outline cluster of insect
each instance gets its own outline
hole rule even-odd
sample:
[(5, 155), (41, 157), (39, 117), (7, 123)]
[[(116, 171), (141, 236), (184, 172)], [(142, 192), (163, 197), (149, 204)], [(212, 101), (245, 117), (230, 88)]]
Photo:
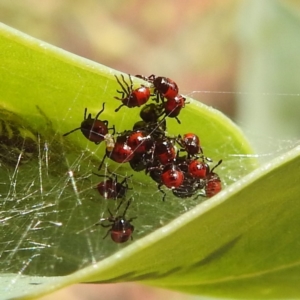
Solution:
[[(100, 116), (106, 107), (104, 102), (102, 108), (94, 118), (84, 110), (84, 119), (80, 126), (64, 134), (66, 136), (75, 131), (80, 130), (87, 139), (95, 144), (106, 143), (106, 151), (98, 169), (101, 170), (105, 159), (108, 158), (120, 164), (129, 163), (132, 170), (136, 172), (144, 172), (157, 183), (158, 190), (162, 193), (162, 201), (166, 199), (166, 194), (163, 187), (170, 189), (174, 196), (181, 198), (204, 196), (202, 197), (212, 197), (222, 189), (220, 177), (214, 170), (222, 163), (221, 159), (213, 168), (208, 165), (213, 161), (204, 155), (199, 138), (195, 133), (185, 133), (184, 135), (172, 136), (167, 136), (167, 118), (175, 118), (180, 125), (179, 115), (186, 103), (185, 97), (179, 94), (179, 90), (177, 84), (169, 78), (152, 75), (148, 77), (137, 75), (135, 76), (147, 81), (147, 85), (141, 85), (135, 89), (130, 74), (127, 81), (124, 76), (119, 77), (115, 76), (120, 89), (116, 91), (119, 95), (114, 98), (121, 101), (121, 105), (115, 109), (116, 113), (123, 107), (131, 108), (140, 107), (140, 120), (135, 123), (133, 128), (117, 134), (114, 126), (109, 127), (108, 120), (100, 120)], [(135, 228), (131, 223), (134, 218), (127, 218), (126, 214), (132, 199), (127, 200), (126, 206), (122, 214), (118, 213), (121, 206), (126, 200), (126, 194), (129, 189), (128, 180), (132, 175), (126, 177), (119, 181), (117, 174), (105, 175), (93, 173), (97, 176), (105, 179), (96, 186), (100, 194), (105, 199), (121, 200), (114, 214), (108, 209), (109, 217), (101, 218), (97, 225), (109, 228), (104, 238), (110, 234), (112, 239), (115, 243), (123, 243), (130, 239)]]

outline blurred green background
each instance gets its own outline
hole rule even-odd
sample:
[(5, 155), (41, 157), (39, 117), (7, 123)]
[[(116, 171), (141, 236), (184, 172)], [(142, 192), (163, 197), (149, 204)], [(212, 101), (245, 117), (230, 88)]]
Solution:
[[(77, 54), (126, 73), (147, 75), (154, 74), (170, 77), (178, 83), (180, 92), (219, 109), (238, 123), (244, 130), (262, 160), (268, 160), (298, 143), (300, 128), (299, 116), (300, 112), (300, 1), (258, 0), (205, 0), (169, 1), (148, 0), (106, 1), (88, 0), (84, 1), (68, 0), (63, 1), (53, 0), (0, 0), (0, 21), (35, 37)], [(101, 285), (77, 285), (42, 299), (90, 300), (95, 299), (133, 299), (198, 299), (198, 297), (154, 289), (133, 284)]]

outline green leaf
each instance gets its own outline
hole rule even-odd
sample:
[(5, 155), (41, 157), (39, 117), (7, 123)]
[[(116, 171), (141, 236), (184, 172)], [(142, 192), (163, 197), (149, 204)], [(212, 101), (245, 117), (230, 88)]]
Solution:
[[(288, 153), (254, 171), (222, 192), (158, 230), (99, 263), (63, 278), (52, 278), (53, 287), (46, 286), (50, 290), (61, 284), (62, 286), (80, 281), (105, 283), (109, 282), (138, 281), (152, 285), (196, 294), (229, 298), (268, 299), (299, 299), (299, 289), (297, 283), (299, 278), (300, 264), (299, 228), (300, 224), (300, 206), (295, 195), (299, 195), (300, 165), (300, 146)], [(43, 282), (44, 278), (36, 278), (36, 282)], [(35, 292), (39, 295), (39, 287)]]
[[(84, 281), (116, 281), (145, 280), (151, 284), (200, 293), (207, 293), (197, 290), (199, 280), (226, 275), (230, 270), (218, 271), (209, 262), (225, 253), (234, 253), (236, 247), (242, 252), (242, 233), (249, 227), (243, 227), (240, 215), (235, 213), (225, 218), (221, 211), (241, 210), (244, 219), (247, 212), (241, 205), (246, 201), (239, 202), (233, 197), (239, 190), (230, 185), (257, 167), (257, 161), (251, 157), (252, 149), (242, 133), (231, 121), (219, 112), (190, 99), (180, 115), (181, 125), (174, 120), (168, 120), (168, 134), (173, 135), (194, 132), (200, 135), (205, 155), (216, 161), (223, 159), (223, 164), (218, 168), (225, 190), (219, 195), (203, 203), (203, 199), (177, 199), (169, 192), (164, 203), (155, 185), (145, 174), (135, 173), (130, 183), (133, 189), (130, 193), (134, 200), (128, 212), (128, 216), (136, 216), (134, 242), (119, 246), (115, 244), (108, 238), (103, 240), (106, 230), (94, 224), (102, 217), (107, 216), (107, 208), (115, 208), (117, 204), (113, 201), (103, 201), (94, 189), (99, 179), (91, 174), (97, 170), (104, 151), (104, 145), (96, 146), (85, 139), (79, 131), (63, 138), (62, 134), (78, 127), (83, 119), (83, 113), (85, 108), (94, 115), (101, 109), (104, 101), (106, 106), (101, 118), (116, 126), (118, 132), (131, 128), (138, 119), (138, 109), (123, 108), (116, 114), (114, 110), (120, 103), (114, 99), (118, 87), (114, 75), (120, 74), (116, 71), (76, 56), (25, 35), (1, 24), (0, 33), (1, 73), (1, 138), (5, 141), (1, 147), (3, 171), (1, 175), (1, 229), (1, 277), (5, 298), (37, 296), (67, 284)], [(133, 173), (127, 165), (120, 166), (109, 161), (109, 168), (119, 174)], [(188, 288), (182, 279), (181, 271), (190, 279)], [(207, 271), (197, 272), (204, 259)], [(94, 266), (99, 260), (99, 274), (94, 274)], [(234, 186), (247, 186), (246, 182), (238, 182)], [(141, 84), (141, 80), (134, 78), (134, 84)], [(19, 154), (23, 152), (23, 158), (19, 161)], [(81, 269), (81, 272), (65, 276)]]
[(288, 153), (261, 167), (217, 195), (212, 199), (202, 204), (150, 235), (130, 246), (120, 254), (116, 254), (95, 266), (88, 268), (93, 271), (88, 276), (83, 275), (84, 271), (78, 272), (78, 276), (85, 276), (85, 281), (116, 282), (124, 280), (141, 281), (154, 285), (194, 293), (211, 296), (257, 299), (268, 298), (299, 298), (299, 289), (296, 283), (299, 279), (300, 261), (299, 229), (300, 223), (300, 203), (295, 195), (299, 195), (300, 165), (300, 145)]

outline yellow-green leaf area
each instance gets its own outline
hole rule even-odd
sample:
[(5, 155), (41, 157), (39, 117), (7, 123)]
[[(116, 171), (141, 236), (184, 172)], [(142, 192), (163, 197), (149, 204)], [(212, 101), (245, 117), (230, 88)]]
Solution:
[[(181, 125), (173, 119), (167, 119), (167, 131), (171, 137), (190, 132), (199, 134), (205, 154), (216, 162), (223, 158), (223, 163), (218, 169), (225, 192), (207, 201), (202, 197), (186, 199), (175, 198), (169, 191), (164, 203), (155, 183), (143, 173), (134, 173), (127, 164), (121, 165), (107, 161), (109, 169), (123, 176), (131, 174), (129, 195), (133, 200), (127, 215), (135, 217), (133, 240), (121, 245), (114, 244), (109, 237), (103, 239), (107, 230), (94, 224), (107, 215), (107, 209), (116, 209), (116, 202), (102, 199), (94, 188), (100, 179), (92, 174), (97, 171), (105, 150), (105, 145), (95, 145), (89, 141), (78, 131), (63, 138), (64, 133), (80, 126), (86, 108), (94, 117), (105, 102), (105, 110), (101, 115), (101, 120), (108, 120), (110, 125), (115, 125), (117, 132), (130, 129), (139, 118), (139, 109), (123, 107), (117, 114), (115, 110), (121, 103), (116, 99), (118, 86), (114, 76), (121, 74), (117, 71), (69, 53), (7, 27), (0, 25), (1, 79), (0, 85), (1, 97), (2, 136), (5, 128), (10, 128), (12, 136), (5, 145), (7, 155), (3, 159), (3, 171), (1, 175), (1, 194), (2, 228), (1, 243), (3, 247), (0, 263), (1, 274), (10, 274), (2, 278), (8, 298), (21, 296), (25, 293), (45, 292), (54, 287), (53, 278), (49, 287), (45, 278), (40, 281), (41, 276), (65, 276), (103, 260), (105, 267), (107, 258), (114, 253), (119, 257), (126, 257), (128, 269), (109, 261), (109, 268), (93, 277), (96, 281), (143, 280), (152, 281), (158, 274), (165, 274), (161, 278), (176, 276), (180, 268), (190, 268), (191, 263), (197, 263), (199, 254), (195, 247), (194, 222), (203, 224), (203, 208), (209, 212), (213, 206), (225, 205), (230, 186), (257, 167), (257, 161), (251, 157), (252, 149), (240, 129), (223, 114), (187, 97), (187, 103), (180, 115)], [(240, 240), (236, 234), (229, 239), (220, 231), (221, 238), (216, 243), (214, 235), (206, 235), (200, 239), (206, 246), (201, 249), (201, 258), (229, 243), (238, 244)], [(82, 282), (83, 278), (71, 275), (57, 279), (56, 283), (59, 287), (72, 281)], [(219, 219), (212, 215), (204, 227), (204, 232), (208, 232)], [(153, 274), (149, 268), (148, 261), (155, 261), (154, 257), (159, 257), (163, 262), (156, 271), (157, 264), (153, 264)], [(147, 251), (159, 241), (161, 245), (151, 254)], [(22, 289), (16, 289), (12, 274), (20, 274), (15, 281)], [(133, 77), (135, 87), (146, 82)], [(154, 284), (168, 286), (168, 279)], [(191, 254), (188, 258), (181, 254), (190, 249)], [(167, 251), (169, 241), (175, 251)], [(18, 160), (20, 154), (28, 158)], [(85, 277), (92, 270), (86, 268)], [(170, 73), (161, 75), (171, 77)], [(135, 266), (140, 268), (136, 274)], [(176, 265), (170, 264), (176, 260)], [(141, 239), (150, 234), (145, 240)]]

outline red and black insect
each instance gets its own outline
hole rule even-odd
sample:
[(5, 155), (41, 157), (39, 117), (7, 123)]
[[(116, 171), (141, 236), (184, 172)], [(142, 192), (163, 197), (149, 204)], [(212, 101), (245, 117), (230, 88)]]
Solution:
[(167, 188), (172, 189), (178, 188), (183, 184), (184, 180), (184, 174), (179, 167), (174, 164), (167, 164), (163, 169), (161, 175), (161, 182), (158, 186), (159, 191), (163, 193), (163, 201), (165, 200), (166, 194), (161, 188), (164, 184)]
[[(137, 217), (133, 217), (129, 219), (126, 219), (126, 213), (131, 203), (131, 198), (127, 203), (126, 207), (122, 215), (116, 216), (113, 215), (109, 209), (108, 211), (110, 215), (110, 216), (106, 218), (103, 218), (97, 223), (94, 225), (100, 225), (105, 228), (111, 227), (103, 238), (104, 240), (108, 235), (110, 232), (111, 238), (115, 243), (123, 243), (129, 240), (129, 238), (134, 239), (132, 238), (132, 234), (134, 231), (134, 226), (130, 223)], [(121, 201), (116, 210), (118, 211), (122, 203)], [(104, 220), (109, 222), (109, 224), (103, 224)]]
[(113, 130), (113, 134), (115, 133), (115, 129), (114, 125), (110, 128), (108, 128), (108, 121), (106, 120), (100, 120), (98, 119), (101, 114), (104, 110), (105, 106), (104, 102), (102, 108), (95, 117), (96, 118), (92, 118), (91, 114), (89, 113), (87, 117), (87, 108), (85, 108), (84, 113), (84, 119), (81, 124), (81, 126), (70, 131), (62, 135), (66, 136), (78, 130), (81, 130), (82, 134), (89, 140), (97, 144), (101, 143), (104, 139), (105, 141), (105, 136), (107, 135), (109, 130)]
[(193, 196), (198, 190), (203, 188), (204, 186), (204, 180), (196, 178), (192, 176), (189, 171), (189, 166), (191, 162), (191, 160), (185, 156), (178, 156), (179, 152), (178, 151), (177, 156), (175, 162), (176, 166), (180, 169), (184, 176), (183, 182), (178, 187), (172, 188), (172, 192), (176, 197), (183, 198), (187, 198)]
[(200, 140), (198, 136), (196, 134), (192, 133), (187, 133), (182, 136), (181, 138), (180, 134), (177, 139), (178, 144), (188, 153), (188, 157), (195, 156), (199, 154), (203, 154), (203, 151), (200, 145)]
[(174, 81), (169, 78), (165, 77), (156, 77), (153, 75), (152, 74), (149, 78), (149, 79), (154, 81), (152, 81), (156, 91), (158, 93), (162, 96), (168, 99), (173, 98), (177, 96), (179, 90), (177, 85)]
[(123, 198), (125, 197), (128, 190), (131, 189), (128, 185), (128, 179), (133, 175), (125, 177), (121, 182), (118, 182), (118, 178), (117, 174), (113, 173), (112, 174), (111, 176), (102, 175), (94, 173), (93, 174), (99, 177), (103, 177), (107, 179), (99, 183), (96, 188), (100, 194), (102, 196), (106, 199), (113, 199), (115, 200), (119, 198)]
[(172, 139), (166, 138), (162, 139), (158, 139), (155, 144), (154, 149), (154, 158), (158, 160), (162, 165), (165, 165), (174, 161), (176, 157), (176, 149), (171, 140)]
[(150, 161), (149, 161), (144, 173), (149, 174), (149, 175), (152, 179), (153, 180), (157, 183), (162, 185), (161, 174), (162, 176), (163, 167), (157, 160), (155, 161), (154, 162), (153, 159)]
[(201, 179), (205, 179), (209, 173), (209, 165), (203, 161), (201, 161), (194, 159), (196, 160), (190, 160), (188, 164), (188, 172), (192, 177)]
[(185, 104), (186, 98), (181, 95), (178, 95), (173, 98), (167, 98), (167, 101), (163, 102), (163, 104), (164, 112), (166, 116), (171, 118), (175, 118), (179, 124), (181, 124), (180, 119), (179, 121), (178, 116), (180, 113), (181, 109), (185, 107)]
[(152, 153), (150, 152), (151, 153), (145, 152), (147, 153), (139, 154), (134, 154), (134, 156), (129, 162), (130, 166), (134, 171), (139, 172), (145, 170), (146, 170), (147, 167), (152, 158)]
[[(169, 78), (164, 77), (160, 76), (157, 77), (153, 74), (147, 77), (140, 75), (135, 76), (145, 80), (152, 83), (154, 87), (154, 92), (156, 95), (156, 102), (158, 103), (160, 98), (162, 102), (162, 106), (158, 109), (157, 107), (156, 111), (161, 110), (160, 116), (164, 113), (171, 118), (175, 118), (180, 125), (181, 121), (177, 118), (181, 110), (185, 105), (186, 98), (179, 94), (178, 95), (179, 90), (177, 85), (174, 81)], [(166, 100), (165, 102), (164, 97)]]
[(183, 182), (184, 178), (184, 174), (179, 167), (173, 164), (167, 164), (162, 171), (161, 178), (162, 183), (167, 187), (170, 188), (170, 189), (179, 187)]
[(186, 178), (186, 176), (182, 184), (177, 188), (172, 189), (172, 193), (175, 194), (173, 195), (179, 198), (187, 198), (191, 197), (197, 193), (198, 191), (204, 187), (204, 180), (191, 180), (190, 178)]
[(146, 132), (149, 135), (155, 140), (165, 137), (166, 125), (166, 120), (164, 119), (161, 120), (157, 122), (150, 122), (148, 123), (142, 120), (135, 123), (133, 127), (133, 131), (137, 131), (138, 130)]
[(222, 189), (222, 183), (220, 178), (219, 175), (214, 172), (214, 171), (222, 162), (222, 160), (220, 160), (211, 170), (207, 175), (206, 178), (206, 183), (204, 188), (206, 197), (211, 197), (215, 195), (221, 191)]
[(137, 122), (135, 126), (140, 126), (140, 128), (142, 128), (152, 136), (156, 139), (165, 135), (165, 132), (167, 128), (166, 123), (165, 117), (161, 119), (160, 118), (164, 113), (163, 108), (161, 104), (156, 104), (152, 103), (146, 105), (142, 108), (140, 112), (140, 116), (143, 121)]
[(117, 92), (121, 94), (121, 97), (115, 97), (115, 99), (123, 101), (122, 102), (122, 104), (116, 109), (115, 110), (116, 113), (121, 107), (126, 106), (130, 108), (135, 107), (139, 107), (146, 103), (149, 99), (151, 95), (150, 88), (143, 85), (136, 89), (133, 89), (133, 83), (130, 75), (128, 75), (129, 77), (130, 85), (126, 82), (124, 77), (122, 73), (121, 76), (123, 83), (119, 80), (119, 78), (115, 75), (116, 79), (122, 90), (121, 91), (117, 90)]
[(141, 75), (137, 75), (135, 76), (145, 80), (152, 83), (154, 87), (154, 92), (157, 96), (156, 101), (159, 102), (159, 98), (163, 99), (164, 97), (170, 99), (168, 98), (173, 98), (177, 96), (179, 90), (177, 85), (174, 81), (169, 78), (161, 76), (157, 77), (153, 74), (148, 77), (146, 77)]
[(150, 135), (145, 131), (141, 130), (136, 130), (131, 132), (130, 132), (127, 139), (127, 145), (131, 147), (134, 152), (134, 154), (141, 154), (145, 153), (150, 150), (153, 146), (154, 142)]
[(148, 123), (157, 123), (163, 111), (162, 106), (154, 103), (152, 103), (145, 105), (140, 111), (140, 116), (142, 120)]
[(131, 147), (127, 144), (127, 140), (128, 136), (126, 135), (121, 135), (116, 138), (116, 141), (112, 150), (111, 151), (107, 148), (106, 147), (106, 152), (102, 160), (98, 169), (99, 170), (101, 169), (106, 157), (108, 157), (114, 161), (118, 163), (125, 163), (130, 161), (133, 157), (134, 153)]

